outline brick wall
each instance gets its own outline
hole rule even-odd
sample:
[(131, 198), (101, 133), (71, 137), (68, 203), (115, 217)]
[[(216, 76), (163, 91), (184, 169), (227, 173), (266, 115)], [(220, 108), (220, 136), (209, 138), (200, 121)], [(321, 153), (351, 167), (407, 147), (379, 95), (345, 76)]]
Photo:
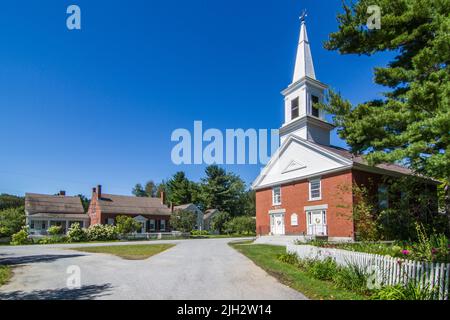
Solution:
[[(327, 214), (328, 235), (331, 237), (353, 237), (354, 234), (352, 216), (352, 195), (351, 191), (352, 177), (351, 170), (344, 172), (322, 176), (321, 182), (322, 186), (322, 199), (315, 201), (309, 201), (309, 180), (302, 180), (287, 184), (281, 186), (281, 194), (282, 202), (280, 206), (272, 206), (272, 189), (257, 190), (256, 195), (256, 203), (257, 233), (261, 235), (270, 233), (270, 223), (269, 210), (278, 209), (285, 209), (285, 233), (289, 235), (297, 235), (306, 234), (307, 230), (306, 213), (304, 209), (305, 206), (328, 205)], [(296, 213), (298, 217), (298, 226), (291, 226), (291, 215)]]
[(137, 216), (141, 216), (144, 217), (149, 220), (154, 218), (155, 222), (156, 231), (161, 231), (160, 228), (160, 221), (165, 219), (166, 223), (165, 231), (170, 231), (170, 226), (169, 224), (170, 216), (164, 215), (155, 215), (135, 214), (124, 214), (106, 213), (102, 213), (101, 216), (101, 224), (107, 224), (107, 220), (113, 218), (115, 223), (116, 221), (116, 217), (122, 215), (129, 216), (133, 218)]
[[(108, 219), (113, 218), (115, 222), (117, 216), (125, 214), (111, 213), (105, 213), (101, 211), (101, 207), (98, 203), (97, 199), (97, 193), (93, 190), (91, 202), (89, 207), (88, 212), (90, 219), (90, 225), (101, 224), (106, 224)], [(140, 215), (148, 219), (154, 219), (156, 226), (156, 231), (160, 231), (160, 220), (166, 220), (166, 224), (165, 231), (170, 231), (170, 225), (169, 221), (171, 216), (163, 215), (156, 215), (134, 214), (126, 214), (133, 218)]]
[(101, 224), (101, 209), (99, 205), (98, 206), (97, 196), (97, 192), (93, 191), (89, 208), (88, 209), (88, 214), (90, 218), (90, 225)]

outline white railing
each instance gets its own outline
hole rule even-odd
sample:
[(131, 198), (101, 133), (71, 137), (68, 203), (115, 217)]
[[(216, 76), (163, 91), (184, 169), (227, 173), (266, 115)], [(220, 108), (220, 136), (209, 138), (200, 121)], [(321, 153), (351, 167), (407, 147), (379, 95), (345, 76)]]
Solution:
[(310, 236), (327, 236), (327, 225), (325, 224), (309, 224), (308, 226), (307, 235)]
[(303, 245), (287, 244), (287, 253), (295, 253), (301, 259), (317, 259), (322, 260), (330, 257), (340, 266), (356, 265), (363, 270), (371, 270), (376, 278), (377, 283), (384, 285), (388, 285), (405, 284), (412, 281), (423, 286), (427, 286), (430, 290), (434, 291), (434, 298), (441, 300), (448, 300), (450, 287), (450, 263), (440, 263), (422, 262), (403, 259), (380, 255), (329, 248), (323, 248), (307, 245)]

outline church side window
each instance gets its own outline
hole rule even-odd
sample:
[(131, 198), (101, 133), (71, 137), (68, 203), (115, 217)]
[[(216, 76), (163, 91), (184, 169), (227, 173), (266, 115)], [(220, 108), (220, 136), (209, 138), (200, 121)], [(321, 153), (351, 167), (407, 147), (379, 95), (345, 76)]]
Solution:
[(312, 95), (311, 100), (312, 98), (312, 103), (311, 114), (315, 117), (319, 117), (319, 109), (316, 107), (315, 107), (319, 102), (319, 98), (316, 96)]
[(297, 97), (291, 101), (291, 119), (294, 119), (298, 117), (299, 115), (299, 98)]

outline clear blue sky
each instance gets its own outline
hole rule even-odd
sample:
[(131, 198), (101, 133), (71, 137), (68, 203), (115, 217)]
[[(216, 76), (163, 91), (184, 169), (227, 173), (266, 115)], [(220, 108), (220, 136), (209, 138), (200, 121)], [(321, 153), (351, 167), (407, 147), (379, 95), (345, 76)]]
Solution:
[[(194, 120), (202, 120), (205, 128), (279, 128), (283, 120), (283, 99), (280, 92), (291, 82), (299, 30), (299, 14), (304, 7), (308, 10), (307, 25), (317, 77), (355, 103), (365, 101), (378, 95), (383, 90), (372, 83), (372, 70), (374, 66), (387, 64), (388, 54), (371, 57), (345, 56), (323, 50), (323, 43), (331, 32), (337, 29), (336, 15), (340, 10), (341, 0), (244, 0), (211, 0), (169, 1), (165, 0), (95, 1), (81, 0), (9, 1), (2, 3), (0, 13), (0, 102), (1, 116), (0, 193), (23, 194), (27, 192), (54, 193), (62, 189), (71, 194), (90, 194), (91, 187), (101, 183), (106, 193), (129, 194), (133, 185), (151, 179), (157, 182), (166, 179), (179, 170), (184, 170), (190, 179), (197, 180), (202, 176), (204, 166), (178, 166), (171, 164), (170, 153), (175, 143), (170, 141), (171, 132), (177, 128), (192, 129)], [(71, 4), (80, 5), (82, 12), (82, 31), (69, 31), (66, 27), (66, 7)], [(248, 184), (256, 177), (260, 169), (257, 165), (234, 165), (225, 168), (239, 174)], [(346, 145), (333, 134), (332, 144)]]

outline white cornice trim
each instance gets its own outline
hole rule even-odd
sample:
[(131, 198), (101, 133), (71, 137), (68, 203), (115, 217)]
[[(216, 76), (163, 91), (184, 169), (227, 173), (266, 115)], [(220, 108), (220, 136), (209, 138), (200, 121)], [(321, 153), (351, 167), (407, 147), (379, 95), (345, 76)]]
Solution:
[(329, 89), (327, 85), (317, 80), (311, 78), (307, 76), (305, 76), (296, 82), (291, 84), (285, 89), (280, 93), (285, 96), (288, 95), (302, 86), (306, 84), (308, 84), (314, 87), (320, 88), (320, 89), (324, 90)]
[[(347, 168), (353, 166), (353, 161), (343, 157), (339, 155), (299, 137), (293, 135), (289, 135), (283, 143), (271, 158), (268, 163), (263, 169), (260, 174), (255, 180), (252, 185), (252, 189), (260, 189), (259, 183), (266, 177), (266, 173), (272, 168), (275, 162), (293, 141), (294, 142), (298, 143), (319, 153), (343, 165), (344, 166), (337, 169)], [(305, 176), (301, 176), (294, 179), (289, 179), (293, 181), (313, 176), (319, 175), (323, 172), (318, 172), (311, 175)]]
[(329, 170), (318, 172), (316, 173), (303, 176), (277, 181), (278, 182), (262, 185), (253, 185), (252, 188), (254, 190), (259, 190), (282, 185), (288, 184), (296, 181), (307, 180), (311, 178), (315, 178), (321, 176), (333, 173), (335, 173), (352, 169), (353, 165), (349, 165), (345, 166)]

